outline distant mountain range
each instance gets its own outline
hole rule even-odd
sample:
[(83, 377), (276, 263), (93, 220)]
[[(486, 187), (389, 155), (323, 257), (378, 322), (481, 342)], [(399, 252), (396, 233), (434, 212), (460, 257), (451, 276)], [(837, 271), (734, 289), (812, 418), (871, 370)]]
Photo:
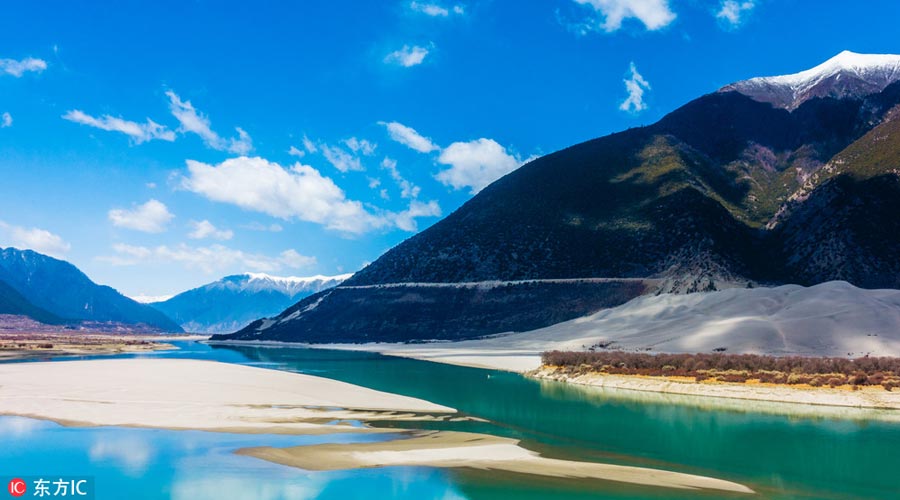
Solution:
[[(386, 331), (394, 341), (463, 338), (544, 326), (650, 293), (683, 293), (726, 288), (793, 283), (809, 285), (840, 279), (864, 288), (900, 288), (900, 105), (900, 56), (843, 53), (817, 67), (794, 75), (753, 79), (733, 84), (688, 103), (651, 125), (592, 140), (534, 160), (489, 186), (442, 221), (398, 245), (337, 288), (311, 296), (276, 317), (254, 323), (226, 339), (268, 339), (325, 342), (382, 340)], [(435, 317), (465, 327), (446, 334), (428, 327)], [(475, 283), (454, 288), (422, 286), (431, 283)], [(471, 315), (488, 296), (495, 307)], [(580, 278), (609, 278), (607, 282), (583, 282)], [(583, 287), (577, 294), (566, 287)], [(418, 312), (429, 307), (428, 318)]]
[(335, 286), (347, 279), (352, 275), (297, 277), (279, 277), (258, 273), (248, 273), (231, 276), (179, 294), (167, 300), (149, 304), (180, 324), (185, 331), (208, 333), (234, 332), (244, 327), (255, 319), (275, 315), (304, 297)]
[(104, 323), (118, 323), (149, 326), (159, 331), (182, 332), (181, 327), (157, 310), (129, 299), (108, 286), (97, 285), (72, 264), (30, 250), (0, 249), (0, 302), (8, 314), (25, 315), (43, 323), (76, 322), (84, 321)]

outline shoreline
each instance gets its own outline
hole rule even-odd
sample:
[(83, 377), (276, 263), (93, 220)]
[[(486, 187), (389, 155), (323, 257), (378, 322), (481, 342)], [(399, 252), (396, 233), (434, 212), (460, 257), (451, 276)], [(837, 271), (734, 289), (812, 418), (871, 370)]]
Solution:
[[(540, 354), (528, 351), (508, 350), (460, 349), (452, 343), (404, 344), (313, 344), (271, 341), (215, 341), (207, 343), (213, 344), (281, 348), (326, 349), (373, 352), (385, 355), (469, 367), (518, 373), (535, 380), (565, 383), (575, 386), (600, 388), (615, 392), (607, 395), (627, 399), (648, 399), (627, 397), (628, 392), (645, 395), (658, 402), (738, 411), (737, 403), (753, 401), (752, 410), (767, 413), (850, 419), (900, 420), (900, 394), (900, 390), (889, 392), (881, 388), (857, 391), (823, 388), (803, 389), (789, 386), (734, 384), (705, 384), (652, 377), (640, 377), (591, 374), (576, 376), (550, 371), (540, 365)], [(666, 396), (656, 398), (652, 395)]]
[[(815, 409), (822, 409), (831, 407), (866, 410), (881, 410), (890, 413), (900, 409), (900, 391), (887, 391), (880, 387), (864, 388), (854, 391), (842, 389), (820, 388), (803, 388), (772, 384), (704, 383), (661, 377), (591, 373), (580, 375), (572, 375), (553, 367), (542, 367), (527, 374), (530, 378), (608, 389), (656, 393), (668, 395), (787, 404), (799, 407), (809, 407), (811, 413), (818, 413)], [(889, 416), (900, 421), (900, 411)]]
[(754, 493), (748, 486), (721, 479), (658, 469), (548, 458), (521, 446), (518, 440), (482, 434), (373, 427), (375, 423), (469, 419), (451, 408), (420, 399), (380, 391), (327, 378), (235, 364), (201, 360), (132, 358), (0, 364), (0, 414), (54, 421), (61, 425), (85, 427), (109, 426), (258, 434), (266, 433), (294, 435), (360, 433), (396, 434), (397, 438), (374, 443), (326, 444), (281, 448), (262, 447), (241, 449), (235, 453), (308, 470), (339, 470), (397, 466), (413, 466), (493, 470), (540, 476), (601, 480), (663, 488)]

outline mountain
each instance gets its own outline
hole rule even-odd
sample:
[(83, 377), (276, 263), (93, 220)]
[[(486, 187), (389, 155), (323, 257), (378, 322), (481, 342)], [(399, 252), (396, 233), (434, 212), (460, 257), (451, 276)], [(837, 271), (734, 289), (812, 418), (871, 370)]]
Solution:
[[(594, 312), (648, 293), (681, 293), (791, 283), (807, 285), (843, 279), (857, 286), (900, 288), (900, 181), (900, 74), (890, 62), (898, 56), (863, 56), (843, 53), (817, 68), (796, 75), (738, 82), (686, 104), (654, 124), (595, 139), (534, 160), (488, 186), (448, 217), (395, 247), (336, 289), (306, 299), (277, 317), (252, 324), (229, 338), (323, 341), (378, 341), (389, 329), (391, 339), (417, 340), (466, 338), (541, 327)], [(502, 280), (507, 286), (491, 288), (496, 312), (507, 317), (506, 323), (468, 312), (482, 304), (486, 295), (472, 292), (448, 302), (445, 288), (421, 286), (427, 283), (496, 283)], [(432, 304), (433, 314), (464, 327), (457, 333), (429, 332), (428, 321), (416, 314), (422, 304)], [(582, 278), (608, 278), (592, 282), (596, 293), (573, 292), (572, 286), (588, 286)], [(574, 297), (594, 297), (573, 308)], [(353, 310), (336, 323), (331, 315)], [(359, 309), (365, 304), (380, 304), (376, 310)]]
[(3, 281), (0, 281), (0, 315), (9, 315), (26, 316), (36, 321), (46, 324), (62, 324), (66, 321), (43, 309), (32, 304), (18, 292)]
[(247, 273), (231, 276), (179, 294), (167, 300), (150, 304), (176, 321), (187, 331), (210, 333), (231, 332), (242, 328), (257, 318), (275, 315), (304, 297), (335, 286), (352, 275), (297, 277), (277, 277), (259, 273)]
[(182, 332), (181, 328), (162, 313), (146, 305), (140, 304), (122, 295), (110, 287), (97, 285), (70, 263), (28, 250), (0, 249), (0, 279), (30, 303), (59, 317), (75, 320), (98, 322), (115, 322), (135, 325), (144, 324), (166, 332)]

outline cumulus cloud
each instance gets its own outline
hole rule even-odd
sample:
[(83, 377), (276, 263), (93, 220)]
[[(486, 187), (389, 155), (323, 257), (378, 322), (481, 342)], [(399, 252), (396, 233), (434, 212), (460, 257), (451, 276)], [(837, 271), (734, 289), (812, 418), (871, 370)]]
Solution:
[(433, 17), (448, 17), (451, 13), (459, 15), (463, 14), (465, 11), (463, 5), (455, 5), (448, 8), (436, 3), (431, 3), (412, 1), (409, 5), (410, 10)]
[(325, 177), (313, 167), (297, 163), (288, 169), (262, 158), (240, 157), (226, 160), (215, 166), (192, 160), (187, 161), (189, 174), (181, 180), (183, 187), (214, 201), (230, 203), (245, 209), (264, 213), (287, 220), (296, 219), (320, 224), (329, 229), (357, 234), (385, 226), (387, 221), (367, 210), (360, 202), (347, 199), (345, 193), (329, 178)]
[(440, 149), (437, 145), (433, 143), (431, 139), (424, 137), (412, 128), (397, 122), (377, 122), (386, 127), (391, 139), (416, 151), (423, 153), (428, 153)]
[(201, 221), (190, 221), (189, 225), (192, 229), (188, 236), (193, 239), (203, 239), (210, 238), (220, 240), (228, 240), (232, 239), (234, 235), (233, 231), (220, 229), (207, 220), (203, 220)]
[(7, 74), (17, 78), (22, 76), (27, 72), (34, 72), (39, 73), (47, 68), (47, 63), (43, 60), (30, 57), (20, 60), (0, 58), (0, 74)]
[(275, 272), (288, 268), (302, 268), (316, 264), (315, 257), (305, 256), (292, 249), (286, 250), (275, 256), (249, 253), (217, 244), (204, 247), (196, 247), (184, 244), (174, 246), (162, 245), (154, 247), (138, 246), (119, 243), (113, 246), (114, 255), (98, 257), (98, 260), (117, 266), (129, 266), (138, 264), (159, 262), (166, 263), (179, 263), (190, 269), (198, 269), (209, 274), (228, 269), (240, 268), (260, 272)]
[(11, 126), (13, 122), (12, 116), (7, 112), (3, 112), (0, 116), (0, 128), (6, 128)]
[(579, 4), (588, 6), (595, 11), (597, 18), (586, 25), (587, 29), (600, 30), (610, 33), (617, 31), (621, 28), (624, 20), (633, 18), (641, 22), (647, 30), (653, 31), (663, 28), (675, 20), (676, 14), (670, 9), (668, 0), (573, 0)]
[(743, 20), (743, 16), (755, 7), (755, 0), (749, 0), (741, 1), (735, 0), (723, 0), (720, 5), (720, 9), (716, 12), (716, 18), (729, 27), (734, 28), (740, 25)]
[(78, 109), (69, 111), (61, 117), (66, 120), (107, 131), (119, 132), (127, 135), (137, 144), (156, 139), (173, 142), (176, 136), (174, 132), (148, 118), (145, 123), (139, 123), (108, 115), (104, 115), (100, 117), (93, 117)]
[[(386, 170), (399, 188), (401, 192), (401, 197), (407, 199), (417, 198), (420, 192), (420, 188), (403, 177), (399, 172), (397, 168), (397, 161), (390, 158), (385, 157), (381, 163), (381, 167)], [(376, 188), (380, 183), (373, 185), (370, 181), (370, 188)]]
[(71, 245), (59, 236), (49, 231), (35, 227), (29, 228), (13, 225), (0, 220), (0, 247), (5, 246), (10, 246), (22, 249), (28, 249), (57, 258), (61, 258), (71, 249)]
[(211, 124), (209, 118), (198, 111), (189, 100), (182, 100), (174, 91), (168, 90), (166, 94), (170, 100), (170, 110), (173, 115), (180, 123), (179, 132), (186, 133), (193, 133), (199, 136), (209, 148), (241, 155), (245, 155), (253, 149), (252, 141), (248, 133), (240, 127), (236, 127), (237, 136), (229, 139), (224, 138), (211, 129)]
[(159, 233), (165, 231), (167, 224), (175, 217), (163, 203), (155, 199), (151, 199), (145, 203), (137, 206), (130, 210), (121, 208), (113, 209), (108, 212), (108, 219), (116, 226), (149, 233)]
[(479, 192), (484, 187), (522, 165), (522, 160), (508, 153), (505, 148), (492, 139), (483, 138), (467, 142), (455, 142), (443, 150), (437, 162), (451, 166), (435, 175), (439, 181), (456, 189), (469, 188), (472, 194)]
[(628, 95), (626, 99), (620, 104), (619, 108), (623, 111), (635, 113), (645, 110), (647, 106), (643, 99), (645, 91), (651, 89), (650, 85), (637, 70), (633, 61), (630, 65), (630, 77), (625, 79), (624, 82)]
[(405, 67), (410, 67), (418, 65), (422, 63), (429, 52), (429, 49), (419, 46), (413, 46), (405, 45), (400, 49), (392, 52), (385, 56), (384, 61), (386, 63), (399, 65)]
[(263, 213), (286, 220), (294, 219), (319, 224), (329, 229), (349, 234), (361, 234), (372, 230), (396, 227), (406, 230), (414, 225), (407, 222), (410, 218), (429, 216), (435, 212), (433, 206), (427, 209), (411, 205), (408, 210), (398, 213), (368, 208), (359, 201), (348, 199), (343, 190), (313, 167), (297, 163), (288, 168), (262, 158), (239, 157), (226, 160), (215, 166), (191, 160), (187, 161), (188, 173), (181, 181), (182, 187), (214, 201), (233, 204), (245, 209)]

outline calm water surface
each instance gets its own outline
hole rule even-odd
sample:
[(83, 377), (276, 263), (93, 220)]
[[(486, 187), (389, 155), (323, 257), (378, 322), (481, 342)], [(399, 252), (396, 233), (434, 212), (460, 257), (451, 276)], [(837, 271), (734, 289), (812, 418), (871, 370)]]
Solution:
[(515, 374), (451, 366), (366, 353), (259, 347), (214, 347), (184, 341), (181, 350), (142, 355), (216, 360), (318, 375), (448, 405), (490, 422), (406, 423), (420, 427), (488, 433), (522, 439), (525, 446), (554, 457), (662, 468), (732, 480), (753, 487), (759, 495), (724, 496), (624, 486), (613, 483), (534, 478), (488, 472), (401, 467), (341, 472), (306, 472), (232, 454), (235, 449), (248, 446), (293, 446), (303, 444), (376, 440), (385, 436), (282, 436), (110, 428), (75, 429), (17, 417), (0, 417), (0, 480), (9, 475), (89, 475), (96, 479), (97, 498), (261, 499), (316, 498), (567, 499), (596, 498), (619, 499), (667, 498), (876, 499), (900, 498), (900, 424), (873, 420), (794, 417), (742, 411), (713, 410), (613, 395), (595, 389), (529, 380)]

